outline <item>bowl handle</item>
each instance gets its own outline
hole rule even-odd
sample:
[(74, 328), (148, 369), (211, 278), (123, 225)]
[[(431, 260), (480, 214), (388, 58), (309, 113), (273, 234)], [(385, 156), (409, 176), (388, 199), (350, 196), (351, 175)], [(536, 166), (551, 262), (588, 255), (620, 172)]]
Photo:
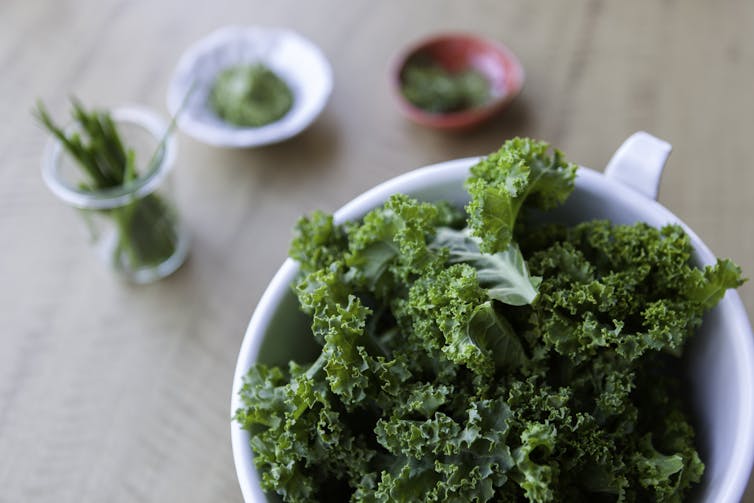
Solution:
[(638, 191), (653, 200), (657, 200), (660, 178), (664, 167), (672, 148), (669, 143), (643, 131), (639, 131), (630, 136), (616, 151), (608, 163), (604, 172), (606, 176), (622, 183)]

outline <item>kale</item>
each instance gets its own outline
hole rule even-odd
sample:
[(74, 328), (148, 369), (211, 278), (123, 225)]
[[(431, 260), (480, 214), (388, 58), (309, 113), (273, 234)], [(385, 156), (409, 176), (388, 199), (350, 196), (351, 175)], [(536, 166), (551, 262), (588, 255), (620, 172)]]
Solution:
[(317, 360), (304, 364), (290, 363), (287, 369), (255, 364), (247, 374), (235, 420), (248, 431), (263, 489), (291, 501), (448, 501), (452, 502), (487, 501), (680, 501), (704, 474), (687, 405), (682, 399), (679, 362), (685, 344), (726, 290), (741, 285), (741, 270), (727, 259), (702, 269), (693, 266), (691, 241), (679, 226), (614, 225), (606, 221), (585, 222), (572, 227), (546, 225), (517, 232), (518, 216), (529, 208), (549, 209), (564, 201), (574, 188), (575, 167), (542, 142), (515, 138), (473, 168), (467, 186), (471, 196), (467, 216), (444, 203), (425, 203), (398, 194), (357, 222), (335, 225), (331, 217), (317, 212), (300, 220), (290, 254), (302, 264), (295, 289), (302, 310), (311, 317), (311, 336), (322, 348)]

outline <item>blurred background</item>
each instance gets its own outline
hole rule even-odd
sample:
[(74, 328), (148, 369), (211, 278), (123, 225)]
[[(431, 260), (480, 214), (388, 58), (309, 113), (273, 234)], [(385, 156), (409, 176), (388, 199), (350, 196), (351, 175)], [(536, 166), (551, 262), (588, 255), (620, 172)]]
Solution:
[[(0, 501), (241, 501), (229, 441), (231, 380), (238, 351), (251, 311), (286, 254), (292, 226), (301, 214), (318, 208), (330, 212), (377, 183), (425, 164), (491, 152), (512, 136), (532, 136), (552, 143), (578, 164), (601, 170), (624, 138), (642, 129), (670, 142), (675, 147), (662, 178), (659, 200), (700, 235), (716, 255), (733, 258), (750, 277), (754, 272), (754, 149), (754, 2), (747, 0), (542, 1), (485, 1), (417, 0), (410, 2), (332, 1), (59, 0), (55, 2), (4, 0), (0, 4), (0, 260)], [(277, 26), (293, 29), (320, 46), (334, 69), (334, 90), (320, 118), (299, 136), (275, 146), (234, 150), (207, 146), (179, 132), (174, 184), (178, 205), (194, 236), (188, 261), (175, 275), (149, 286), (133, 286), (122, 282), (94, 259), (77, 215), (52, 195), (42, 183), (39, 166), (47, 135), (33, 120), (30, 111), (39, 98), (62, 120), (67, 113), (71, 94), (91, 105), (111, 107), (132, 103), (146, 105), (167, 117), (166, 90), (177, 61), (188, 46), (215, 29), (230, 24)], [(400, 115), (387, 80), (392, 60), (404, 47), (427, 35), (448, 30), (473, 32), (504, 43), (518, 55), (527, 75), (522, 93), (502, 114), (478, 129), (462, 133), (441, 133), (414, 125)], [(739, 290), (749, 313), (754, 313), (754, 286), (750, 281)]]

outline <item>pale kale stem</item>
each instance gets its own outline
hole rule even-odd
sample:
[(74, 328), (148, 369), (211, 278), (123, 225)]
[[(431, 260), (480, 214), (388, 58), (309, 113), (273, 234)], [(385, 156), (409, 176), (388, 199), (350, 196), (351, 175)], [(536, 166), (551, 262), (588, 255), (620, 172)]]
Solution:
[(371, 316), (367, 324), (363, 335), (366, 336), (366, 342), (364, 346), (367, 350), (371, 350), (370, 352), (381, 356), (388, 357), (391, 355), (391, 351), (383, 344), (375, 334), (377, 333), (377, 326), (383, 314), (388, 311), (388, 307), (383, 305), (375, 312)]
[(327, 357), (324, 351), (322, 351), (315, 362), (310, 366), (305, 375), (311, 381), (318, 373), (323, 368), (327, 361)]

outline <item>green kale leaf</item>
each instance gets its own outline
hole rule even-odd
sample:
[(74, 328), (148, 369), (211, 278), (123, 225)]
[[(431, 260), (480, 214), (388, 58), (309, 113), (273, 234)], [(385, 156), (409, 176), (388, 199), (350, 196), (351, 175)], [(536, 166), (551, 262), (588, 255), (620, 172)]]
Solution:
[(471, 198), (466, 213), (445, 203), (426, 203), (398, 194), (357, 221), (336, 225), (332, 216), (317, 212), (299, 221), (289, 254), (301, 264), (293, 292), (312, 323), (304, 334), (321, 347), (317, 357), (306, 363), (290, 362), (287, 369), (257, 363), (250, 368), (240, 391), (242, 405), (233, 418), (250, 433), (250, 444), (263, 489), (288, 501), (423, 502), (683, 501), (705, 472), (685, 398), (681, 355), (707, 312), (731, 289), (742, 285), (741, 270), (729, 259), (701, 268), (694, 266), (691, 240), (680, 226), (616, 225), (607, 221), (590, 221), (571, 226), (540, 224), (516, 230), (520, 214), (530, 208), (547, 211), (564, 201), (574, 186), (575, 167), (542, 142), (515, 138), (473, 168), (467, 185)]
[(431, 245), (436, 248), (446, 247), (449, 252), (449, 263), (466, 263), (476, 268), (479, 284), (486, 289), (489, 297), (504, 303), (517, 306), (531, 304), (537, 296), (537, 288), (542, 278), (530, 276), (524, 259), (517, 245), (511, 242), (504, 251), (492, 254), (480, 252), (480, 239), (470, 235), (468, 228), (459, 231), (444, 227), (437, 229), (435, 238)]
[(486, 292), (479, 284), (475, 269), (465, 264), (456, 264), (440, 270), (435, 275), (419, 278), (410, 288), (407, 299), (395, 302), (395, 316), (404, 320), (406, 329), (414, 342), (428, 348), (439, 349), (448, 360), (458, 365), (463, 365), (477, 374), (491, 376), (496, 368), (505, 367), (511, 369), (522, 365), (526, 358), (522, 347), (513, 329), (507, 321), (496, 312)]
[(480, 249), (490, 254), (506, 249), (513, 239), (515, 224), (524, 204), (545, 210), (550, 209), (564, 202), (573, 190), (576, 173), (576, 165), (565, 161), (561, 152), (556, 149), (549, 153), (550, 147), (547, 143), (523, 138), (515, 138), (506, 142), (498, 152), (489, 155), (471, 168), (471, 175), (465, 184), (472, 200), (466, 207), (469, 225), (473, 234), (481, 239)]

